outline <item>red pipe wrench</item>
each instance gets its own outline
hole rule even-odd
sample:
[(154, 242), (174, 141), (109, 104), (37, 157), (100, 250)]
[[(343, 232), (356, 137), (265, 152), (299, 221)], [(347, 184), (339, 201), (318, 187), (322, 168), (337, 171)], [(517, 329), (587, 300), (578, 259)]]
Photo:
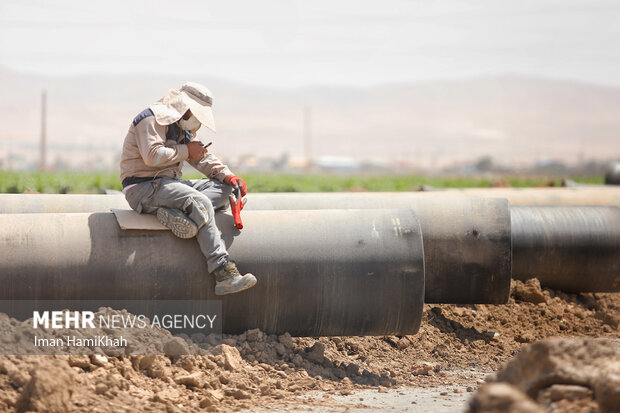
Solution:
[(241, 188), (238, 186), (234, 186), (231, 194), (229, 198), (231, 209), (232, 214), (234, 219), (234, 226), (239, 229), (243, 229), (243, 225), (240, 213), (247, 201), (247, 199), (241, 197)]

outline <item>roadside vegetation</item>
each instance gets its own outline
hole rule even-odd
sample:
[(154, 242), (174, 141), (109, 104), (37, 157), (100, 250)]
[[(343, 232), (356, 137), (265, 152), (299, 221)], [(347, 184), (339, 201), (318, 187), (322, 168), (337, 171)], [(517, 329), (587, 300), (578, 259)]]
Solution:
[[(546, 186), (561, 186), (562, 178), (536, 177), (483, 177), (426, 175), (385, 175), (291, 174), (246, 173), (242, 175), (252, 192), (323, 192), (346, 191), (412, 191), (424, 186), (438, 188), (454, 188), (504, 186), (523, 187)], [(89, 172), (12, 172), (0, 171), (0, 193), (21, 193), (29, 191), (44, 193), (105, 193), (106, 189), (117, 190), (121, 189), (118, 173), (112, 172), (93, 173)], [(603, 184), (603, 177), (568, 177), (573, 181), (592, 184)], [(188, 179), (200, 178), (199, 174), (183, 176)]]

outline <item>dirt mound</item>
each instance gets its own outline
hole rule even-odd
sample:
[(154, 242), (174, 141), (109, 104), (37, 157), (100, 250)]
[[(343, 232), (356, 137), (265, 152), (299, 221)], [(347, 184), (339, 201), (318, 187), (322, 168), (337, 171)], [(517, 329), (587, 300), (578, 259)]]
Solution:
[(586, 338), (554, 338), (541, 341), (526, 347), (512, 360), (504, 366), (488, 380), (502, 382), (483, 386), (470, 403), (470, 413), (495, 412), (503, 408), (507, 411), (521, 412), (532, 411), (598, 412), (605, 413), (619, 412), (620, 407), (620, 349), (617, 343), (606, 340)]
[(513, 281), (510, 302), (504, 305), (445, 305), (427, 306), (419, 335), (408, 337), (421, 358), (430, 356), (433, 360), (453, 366), (465, 366), (471, 364), (494, 369), (517, 353), (524, 344), (531, 343), (547, 337), (562, 336), (618, 337), (618, 323), (620, 319), (620, 294), (615, 293), (579, 294), (569, 294), (548, 289), (541, 289), (537, 279), (526, 282)]
[[(513, 286), (513, 297), (507, 305), (426, 305), (422, 327), (416, 336), (303, 338), (269, 335), (253, 329), (240, 335), (225, 335), (220, 354), (189, 356), (138, 356), (116, 355), (66, 356), (0, 356), (0, 411), (16, 411), (36, 408), (42, 411), (63, 411), (90, 412), (95, 407), (101, 412), (144, 411), (230, 411), (236, 409), (297, 403), (291, 397), (314, 389), (345, 394), (359, 387), (383, 388), (404, 385), (419, 386), (452, 385), (455, 392), (473, 391), (478, 377), (473, 371), (490, 373), (518, 353), (525, 344), (553, 336), (584, 336), (618, 338), (618, 321), (620, 317), (620, 294), (568, 294), (541, 288), (535, 281), (527, 284), (516, 281)], [(59, 377), (58, 384), (50, 388), (39, 372), (46, 372), (47, 377)]]

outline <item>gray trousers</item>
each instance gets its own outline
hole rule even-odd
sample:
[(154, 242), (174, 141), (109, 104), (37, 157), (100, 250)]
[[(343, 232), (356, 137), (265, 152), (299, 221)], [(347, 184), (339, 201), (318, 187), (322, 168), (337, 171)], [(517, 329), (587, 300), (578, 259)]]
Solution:
[(167, 178), (155, 178), (154, 180), (140, 183), (128, 190), (125, 196), (131, 208), (140, 213), (155, 213), (159, 207), (166, 207), (180, 210), (197, 224), (199, 230), (196, 237), (202, 252), (206, 258), (209, 273), (228, 262), (229, 256), (214, 218), (215, 210), (227, 208), (232, 187), (219, 181), (210, 179), (182, 180)]

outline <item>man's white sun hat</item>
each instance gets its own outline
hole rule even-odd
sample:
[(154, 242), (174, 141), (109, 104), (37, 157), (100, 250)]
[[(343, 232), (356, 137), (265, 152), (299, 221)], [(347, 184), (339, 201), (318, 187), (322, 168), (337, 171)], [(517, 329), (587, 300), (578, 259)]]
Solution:
[(167, 94), (150, 107), (154, 115), (157, 122), (162, 125), (169, 125), (176, 122), (181, 119), (187, 110), (191, 110), (192, 114), (200, 121), (200, 123), (214, 132), (216, 131), (212, 110), (212, 106), (213, 98), (211, 92), (204, 86), (200, 84), (192, 82), (187, 82), (181, 86), (180, 90), (170, 89)]

